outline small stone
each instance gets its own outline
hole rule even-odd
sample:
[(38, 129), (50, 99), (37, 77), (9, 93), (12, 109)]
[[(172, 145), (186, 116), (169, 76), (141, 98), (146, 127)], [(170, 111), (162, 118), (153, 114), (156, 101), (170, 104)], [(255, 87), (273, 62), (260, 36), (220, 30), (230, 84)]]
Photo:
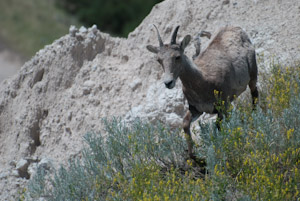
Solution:
[(23, 159), (21, 159), (16, 165), (16, 169), (18, 172), (19, 177), (25, 178), (28, 179), (30, 178), (30, 174), (29, 176), (28, 171), (29, 162), (27, 160)]
[(98, 29), (97, 30), (97, 25), (94, 24), (91, 28), (91, 30), (95, 35), (97, 33)]
[(28, 168), (28, 172), (30, 175), (34, 175), (36, 173), (37, 167), (37, 163), (32, 163)]
[(272, 45), (271, 44), (275, 43), (275, 40), (271, 39), (268, 40), (264, 42), (268, 45)]
[(16, 167), (16, 161), (14, 160), (12, 161), (10, 161), (9, 164), (10, 166), (15, 167)]
[(91, 80), (88, 80), (84, 82), (83, 85), (85, 87), (91, 88), (95, 86), (95, 82)]
[(97, 70), (97, 66), (96, 65), (92, 67), (92, 70), (95, 71)]
[(30, 163), (35, 163), (39, 161), (38, 157), (36, 156), (31, 157), (30, 155), (30, 157), (26, 157), (25, 160), (26, 160)]
[(83, 88), (83, 95), (89, 95), (91, 93), (91, 89), (89, 88)]
[(76, 33), (75, 35), (76, 39), (80, 41), (84, 40), (84, 38), (82, 34), (83, 33)]
[(166, 120), (167, 124), (171, 126), (172, 127), (179, 127), (182, 123), (182, 121), (180, 117), (176, 114), (174, 113), (172, 113), (166, 117)]
[(257, 54), (263, 53), (265, 51), (264, 48), (257, 48), (256, 51)]
[(71, 25), (69, 29), (69, 33), (73, 38), (75, 35), (77, 31), (78, 33), (78, 29), (73, 25)]
[(52, 166), (52, 161), (51, 160), (47, 158), (43, 158), (38, 164), (38, 168), (43, 168), (45, 170), (49, 170), (47, 171), (51, 170)]
[(16, 165), (16, 169), (20, 171), (20, 170), (23, 171), (26, 169), (27, 169), (28, 165), (28, 161), (24, 159), (22, 159), (19, 161), (18, 162)]
[(129, 58), (126, 54), (125, 56), (122, 56), (122, 63), (124, 63), (128, 62)]
[(67, 117), (70, 122), (72, 119), (72, 112), (69, 112)]
[(88, 31), (86, 27), (82, 26), (81, 26), (79, 30), (80, 33), (87, 33), (87, 31)]
[(71, 131), (70, 127), (66, 127), (65, 130), (69, 135), (72, 135), (72, 131)]
[(224, 0), (222, 4), (225, 5), (229, 4), (230, 2), (230, 0)]
[(129, 86), (132, 90), (133, 91), (135, 91), (138, 87), (142, 85), (142, 80), (141, 79), (137, 79), (133, 81)]
[(91, 39), (95, 39), (96, 37), (94, 33), (90, 32), (89, 32), (87, 36), (87, 37)]
[(10, 172), (8, 171), (4, 171), (6, 172), (1, 172), (0, 175), (0, 180), (5, 179), (9, 176)]
[(11, 174), (12, 176), (19, 177), (19, 172), (17, 170), (13, 170)]
[(10, 95), (11, 95), (12, 98), (15, 98), (17, 95), (16, 91), (11, 91)]
[(83, 85), (83, 95), (87, 95), (91, 93), (92, 88), (95, 86), (95, 82), (90, 80), (88, 80), (84, 82)]

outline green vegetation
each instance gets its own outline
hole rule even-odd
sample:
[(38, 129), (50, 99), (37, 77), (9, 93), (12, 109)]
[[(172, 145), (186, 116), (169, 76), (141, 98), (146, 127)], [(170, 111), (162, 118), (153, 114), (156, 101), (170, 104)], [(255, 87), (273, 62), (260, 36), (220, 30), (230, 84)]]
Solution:
[(133, 0), (128, 1), (120, 0), (89, 0), (91, 1), (80, 0), (8, 0), (10, 1), (0, 0), (0, 39), (6, 42), (7, 45), (20, 54), (26, 57), (32, 56), (40, 49), (67, 33), (70, 25), (82, 26), (81, 24), (88, 26), (97, 25), (101, 31), (108, 32), (115, 35), (123, 36), (127, 36), (135, 27), (139, 25), (144, 18), (150, 11), (154, 5), (163, 0), (145, 0), (147, 1)]
[(56, 39), (68, 33), (69, 26), (72, 24), (78, 25), (75, 19), (73, 19), (62, 11), (56, 8), (53, 1), (45, 0), (8, 0), (10, 1), (0, 0), (0, 36), (15, 50), (27, 57), (31, 56), (46, 45), (52, 43)]
[(299, 113), (300, 109), (300, 66), (293, 68), (284, 68), (274, 64), (270, 73), (263, 76), (263, 79), (259, 107), (253, 112), (249, 100), (239, 100), (235, 107), (230, 110), (228, 118), (222, 122), (220, 131), (216, 129), (214, 125), (200, 124), (200, 130), (195, 132), (202, 139), (196, 143), (195, 152), (198, 158), (206, 159), (206, 167), (187, 158), (186, 145), (182, 132), (170, 130), (161, 124), (152, 125), (138, 120), (130, 125), (126, 125), (119, 119), (104, 121), (108, 135), (105, 139), (101, 134), (89, 134), (85, 137), (88, 147), (82, 153), (82, 159), (71, 161), (67, 167), (61, 167), (53, 176), (44, 169), (39, 169), (38, 173), (31, 181), (26, 191), (28, 198), (36, 199), (41, 196), (48, 200), (209, 200), (298, 200), (300, 188), (300, 117)]
[(133, 29), (139, 25), (155, 4), (160, 2), (163, 0), (143, 0), (145, 1), (137, 0), (91, 0), (87, 1), (83, 0), (56, 0), (57, 4), (64, 9), (78, 17), (79, 20), (89, 26), (96, 24), (99, 28), (101, 30), (112, 34), (126, 37)]

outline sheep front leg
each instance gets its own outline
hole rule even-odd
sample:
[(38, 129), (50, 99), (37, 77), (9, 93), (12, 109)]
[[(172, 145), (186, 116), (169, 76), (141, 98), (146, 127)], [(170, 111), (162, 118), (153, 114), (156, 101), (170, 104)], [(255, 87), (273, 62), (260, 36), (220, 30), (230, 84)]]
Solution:
[(193, 142), (191, 134), (190, 127), (192, 120), (192, 114), (190, 110), (188, 110), (185, 115), (183, 121), (183, 128), (185, 133), (185, 137), (187, 142), (188, 148), (188, 153), (190, 158), (194, 159), (195, 157), (193, 153)]
[(196, 158), (193, 153), (193, 141), (191, 135), (190, 127), (191, 123), (192, 122), (198, 119), (199, 117), (203, 112), (199, 112), (195, 107), (190, 104), (189, 105), (189, 109), (186, 113), (183, 120), (183, 128), (185, 133), (185, 137), (187, 142), (188, 148), (188, 153), (190, 158), (195, 160)]

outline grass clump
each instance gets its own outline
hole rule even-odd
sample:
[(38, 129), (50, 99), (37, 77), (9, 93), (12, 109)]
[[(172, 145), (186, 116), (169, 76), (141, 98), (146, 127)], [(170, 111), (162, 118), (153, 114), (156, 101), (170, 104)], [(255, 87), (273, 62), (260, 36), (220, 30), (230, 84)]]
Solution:
[(105, 121), (106, 129), (108, 134), (105, 138), (101, 135), (89, 134), (85, 137), (88, 147), (82, 153), (82, 159), (70, 162), (69, 167), (62, 167), (52, 176), (44, 170), (39, 170), (28, 186), (27, 196), (30, 200), (42, 197), (48, 200), (273, 200), (296, 200), (300, 197), (299, 193), (300, 189), (300, 131), (299, 127), (300, 119), (299, 113), (300, 109), (299, 76), (300, 68), (283, 68), (276, 65), (266, 77), (261, 92), (259, 107), (254, 111), (242, 99), (236, 106), (230, 110), (228, 118), (222, 122), (220, 131), (213, 126), (206, 124), (200, 124), (200, 130), (195, 133), (202, 137), (196, 144), (195, 153), (198, 158), (203, 158), (207, 161), (205, 169), (194, 161), (187, 159), (186, 144), (181, 131), (172, 131), (161, 124), (153, 125), (138, 120), (130, 125), (126, 125), (120, 120)]

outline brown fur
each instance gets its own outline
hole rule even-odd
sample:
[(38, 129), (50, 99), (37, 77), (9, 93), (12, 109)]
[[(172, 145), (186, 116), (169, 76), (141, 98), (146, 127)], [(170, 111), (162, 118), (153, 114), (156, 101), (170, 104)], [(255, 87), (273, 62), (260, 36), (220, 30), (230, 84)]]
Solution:
[(233, 99), (241, 94), (249, 85), (254, 103), (258, 97), (258, 93), (256, 85), (257, 79), (257, 68), (255, 54), (255, 50), (246, 33), (240, 27), (225, 27), (220, 29), (215, 37), (204, 51), (192, 61), (184, 54), (184, 49), (187, 45), (191, 37), (187, 35), (180, 44), (164, 45), (158, 48), (151, 46), (147, 46), (148, 50), (157, 54), (159, 62), (163, 66), (165, 83), (168, 88), (173, 88), (178, 77), (181, 79), (183, 86), (183, 92), (189, 104), (189, 109), (186, 114), (183, 121), (183, 126), (187, 139), (189, 156), (193, 158), (192, 144), (190, 128), (191, 122), (195, 120), (204, 112), (213, 114), (217, 112), (220, 121), (223, 116), (223, 111), (218, 110), (216, 107), (217, 100), (216, 99), (215, 91), (221, 92), (219, 98), (225, 102), (225, 109)]

